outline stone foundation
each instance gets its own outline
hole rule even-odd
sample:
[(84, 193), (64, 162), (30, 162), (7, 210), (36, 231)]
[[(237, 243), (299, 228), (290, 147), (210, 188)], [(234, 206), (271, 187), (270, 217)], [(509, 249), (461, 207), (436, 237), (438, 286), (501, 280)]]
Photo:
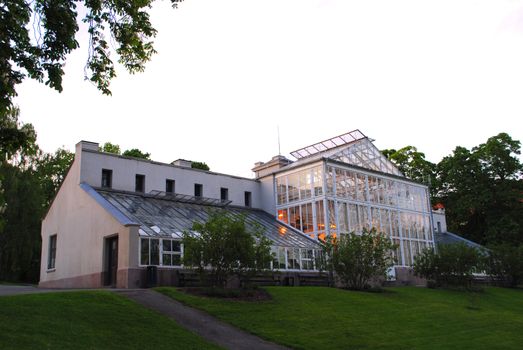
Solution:
[(103, 277), (102, 273), (96, 273), (68, 278), (47, 281), (38, 283), (40, 288), (103, 288)]

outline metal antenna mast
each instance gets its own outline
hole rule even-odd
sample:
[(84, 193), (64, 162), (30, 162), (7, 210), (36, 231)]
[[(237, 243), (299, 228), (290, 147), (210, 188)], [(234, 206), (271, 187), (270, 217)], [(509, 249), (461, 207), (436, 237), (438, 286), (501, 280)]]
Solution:
[(277, 125), (277, 129), (278, 141), (278, 155), (282, 156), (281, 155), (280, 142), (280, 138), (279, 125)]

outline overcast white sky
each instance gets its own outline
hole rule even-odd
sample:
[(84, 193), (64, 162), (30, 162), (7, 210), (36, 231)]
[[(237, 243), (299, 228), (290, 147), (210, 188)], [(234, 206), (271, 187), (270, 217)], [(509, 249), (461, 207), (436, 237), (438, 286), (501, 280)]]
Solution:
[(27, 80), (18, 88), (22, 122), (34, 123), (40, 146), (50, 153), (62, 145), (71, 150), (79, 140), (118, 143), (123, 149), (139, 148), (152, 154), (151, 159), (167, 162), (180, 158), (204, 161), (215, 171), (250, 177), (254, 162), (268, 160), (278, 153), (277, 128), (279, 124), (282, 154), (357, 128), (374, 139), (380, 149), (413, 145), (426, 154), (429, 161), (437, 162), (459, 145), (470, 148), (503, 131), (523, 142), (523, 0), (440, 0), (436, 1), (376, 0), (349, 1), (345, 0), (186, 0), (174, 11), (167, 0), (156, 3), (151, 13), (158, 35), (155, 41), (157, 52), (144, 73), (130, 76), (121, 68), (112, 85), (113, 97), (104, 96), (92, 85), (82, 79), (87, 52), (85, 32), (77, 37), (82, 47), (69, 56), (64, 81), (64, 92), (60, 94), (42, 84)]

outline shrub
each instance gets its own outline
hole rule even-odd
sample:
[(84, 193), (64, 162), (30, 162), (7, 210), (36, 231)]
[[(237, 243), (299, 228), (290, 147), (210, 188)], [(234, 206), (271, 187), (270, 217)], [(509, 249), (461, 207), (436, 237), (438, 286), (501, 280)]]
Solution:
[(417, 276), (424, 278), (428, 280), (428, 286), (435, 287), (450, 286), (471, 287), (473, 279), (473, 273), (482, 270), (483, 262), (483, 254), (477, 249), (461, 243), (459, 244), (451, 244), (439, 246), (437, 251), (430, 249), (425, 249), (422, 253), (417, 255), (414, 262), (414, 271)]
[(487, 262), (487, 270), (490, 275), (495, 277), (504, 285), (514, 288), (523, 282), (523, 244), (516, 246), (505, 243), (489, 247)]
[(374, 278), (386, 278), (387, 270), (394, 265), (394, 260), (392, 256), (392, 252), (395, 246), (385, 234), (378, 233), (373, 229), (370, 231), (366, 230), (360, 235), (353, 233), (341, 236), (338, 240), (330, 238), (327, 239), (324, 245), (324, 249), (327, 256), (328, 269), (335, 271), (343, 285), (347, 288), (357, 290), (361, 290), (369, 288), (369, 281)]
[(257, 226), (250, 228), (246, 227), (244, 216), (235, 216), (222, 212), (211, 212), (207, 223), (195, 222), (192, 227), (193, 233), (185, 232), (182, 240), (184, 249), (183, 261), (184, 265), (196, 267), (202, 277), (209, 271), (210, 282), (212, 286), (224, 287), (229, 277), (235, 275), (248, 277), (268, 267), (272, 258), (270, 251), (271, 242), (262, 235), (261, 227)]

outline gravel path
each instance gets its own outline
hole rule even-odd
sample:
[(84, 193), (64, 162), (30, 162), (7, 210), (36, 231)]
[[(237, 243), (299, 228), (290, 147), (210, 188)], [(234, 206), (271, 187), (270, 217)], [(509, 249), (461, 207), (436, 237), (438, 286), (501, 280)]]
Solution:
[(151, 309), (166, 315), (174, 320), (183, 327), (218, 345), (230, 350), (283, 350), (288, 348), (269, 342), (251, 334), (238, 329), (213, 317), (206, 313), (196, 309), (187, 306), (160, 293), (150, 290), (145, 289), (141, 290), (121, 290), (117, 292)]

